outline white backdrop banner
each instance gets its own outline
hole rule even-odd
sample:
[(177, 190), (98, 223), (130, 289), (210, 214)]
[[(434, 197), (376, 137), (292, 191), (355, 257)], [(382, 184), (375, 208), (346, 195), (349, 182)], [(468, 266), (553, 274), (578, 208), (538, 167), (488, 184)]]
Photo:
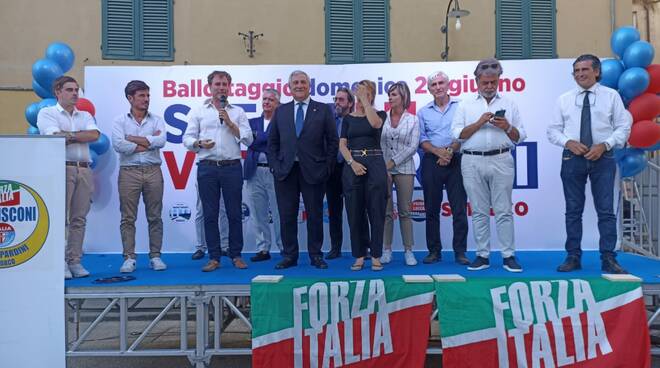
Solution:
[(4, 158), (0, 175), (0, 278), (2, 294), (0, 298), (0, 359), (2, 367), (48, 367), (65, 368), (64, 296), (64, 250), (65, 204), (64, 139), (60, 137), (30, 136), (0, 136), (0, 156)]
[[(96, 120), (103, 133), (110, 137), (114, 117), (128, 111), (129, 106), (124, 96), (124, 87), (130, 80), (144, 80), (151, 88), (150, 112), (163, 116), (167, 126), (167, 143), (162, 152), (165, 187), (163, 214), (164, 228), (163, 252), (192, 252), (197, 242), (195, 232), (196, 175), (195, 154), (186, 150), (181, 142), (190, 110), (211, 96), (205, 79), (212, 70), (227, 70), (232, 76), (233, 82), (229, 102), (243, 106), (249, 118), (260, 116), (262, 91), (266, 88), (274, 88), (282, 92), (282, 103), (292, 99), (286, 82), (291, 71), (300, 68), (311, 76), (311, 95), (314, 100), (329, 103), (340, 86), (351, 87), (361, 79), (370, 79), (377, 84), (376, 107), (383, 110), (387, 101), (386, 89), (395, 81), (406, 81), (412, 91), (412, 110), (417, 110), (432, 100), (426, 86), (426, 77), (435, 71), (442, 70), (450, 77), (450, 93), (453, 98), (461, 99), (473, 96), (478, 88), (472, 74), (477, 62), (428, 62), (377, 64), (335, 65), (183, 66), (157, 67), (85, 67), (85, 96), (96, 106)], [(517, 249), (563, 249), (565, 238), (564, 215), (565, 208), (560, 177), (561, 149), (548, 143), (545, 133), (555, 101), (560, 94), (576, 86), (571, 75), (572, 59), (504, 61), (500, 87), (500, 93), (514, 100), (518, 105), (529, 138), (515, 149), (516, 175), (513, 194), (513, 206)], [(111, 150), (102, 156), (95, 171), (96, 191), (88, 222), (85, 247), (86, 252), (122, 252), (119, 225), (120, 217), (117, 188), (118, 159), (116, 153)], [(426, 250), (423, 193), (418, 184), (413, 196), (415, 249)], [(598, 237), (595, 212), (589, 199), (584, 216), (583, 249), (597, 249)], [(252, 208), (244, 192), (243, 203), (245, 251), (254, 251), (256, 247), (251, 228)], [(444, 249), (451, 249), (451, 215), (445, 194), (442, 209), (441, 232)], [(138, 252), (148, 252), (147, 225), (142, 205), (136, 227)], [(301, 247), (306, 245), (305, 214), (301, 205), (299, 221)], [(398, 226), (395, 226), (394, 249), (402, 249)], [(343, 250), (351, 249), (345, 221)], [(326, 225), (324, 250), (329, 247), (328, 232)], [(473, 237), (470, 233), (468, 248), (474, 249)], [(494, 224), (491, 238), (496, 239)], [(495, 239), (493, 249), (499, 248)]]

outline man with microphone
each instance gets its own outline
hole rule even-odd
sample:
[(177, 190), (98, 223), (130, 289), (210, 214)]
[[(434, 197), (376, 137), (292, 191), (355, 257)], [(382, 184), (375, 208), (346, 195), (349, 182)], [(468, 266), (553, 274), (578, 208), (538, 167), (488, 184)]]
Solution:
[(201, 270), (205, 272), (213, 271), (220, 267), (221, 252), (218, 219), (220, 196), (224, 200), (229, 226), (229, 255), (235, 268), (244, 269), (248, 267), (241, 257), (243, 242), (241, 214), (242, 210), (242, 190), (241, 143), (248, 146), (252, 143), (253, 137), (246, 114), (241, 107), (228, 104), (227, 99), (231, 84), (231, 75), (224, 71), (214, 71), (207, 77), (213, 98), (207, 100), (189, 115), (189, 123), (183, 138), (184, 145), (190, 150), (197, 153), (199, 157), (197, 175), (199, 193), (203, 207), (205, 238), (209, 253), (209, 261)]

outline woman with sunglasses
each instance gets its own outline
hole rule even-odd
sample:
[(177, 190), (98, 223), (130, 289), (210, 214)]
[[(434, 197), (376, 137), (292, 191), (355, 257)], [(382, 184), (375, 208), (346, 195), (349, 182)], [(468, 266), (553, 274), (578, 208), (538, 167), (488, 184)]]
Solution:
[(405, 82), (399, 82), (392, 85), (388, 90), (390, 109), (384, 124), (381, 139), (381, 146), (388, 173), (387, 193), (388, 197), (384, 229), (384, 248), (381, 263), (390, 263), (392, 255), (393, 223), (393, 208), (392, 185), (396, 186), (397, 200), (397, 207), (399, 219), (401, 236), (405, 250), (404, 257), (406, 265), (413, 266), (418, 264), (412, 251), (414, 242), (412, 221), (410, 217), (410, 207), (414, 186), (415, 167), (413, 157), (419, 144), (420, 133), (418, 118), (407, 111), (410, 104), (410, 90)]
[[(339, 145), (339, 149), (346, 162), (343, 173), (343, 185), (350, 232), (352, 254), (356, 259), (350, 270), (357, 271), (363, 269), (365, 257), (369, 248), (372, 261), (371, 270), (380, 272), (383, 268), (380, 258), (382, 253), (386, 203), (387, 197), (386, 191), (387, 177), (380, 141), (383, 123), (386, 118), (385, 112), (376, 110), (373, 105), (375, 97), (376, 87), (372, 81), (364, 80), (359, 83), (355, 92), (357, 98), (355, 111), (345, 117), (342, 123)], [(362, 234), (369, 233), (368, 237)]]

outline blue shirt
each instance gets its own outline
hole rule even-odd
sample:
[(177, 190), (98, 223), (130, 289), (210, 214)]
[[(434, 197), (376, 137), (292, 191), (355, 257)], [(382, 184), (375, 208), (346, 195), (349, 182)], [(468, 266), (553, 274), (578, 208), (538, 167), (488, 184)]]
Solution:
[(432, 101), (423, 107), (416, 113), (419, 120), (420, 130), (420, 144), (427, 141), (436, 147), (445, 147), (450, 145), (454, 140), (452, 135), (451, 128), (453, 117), (458, 105), (459, 100), (450, 99), (449, 103), (445, 107), (444, 112)]

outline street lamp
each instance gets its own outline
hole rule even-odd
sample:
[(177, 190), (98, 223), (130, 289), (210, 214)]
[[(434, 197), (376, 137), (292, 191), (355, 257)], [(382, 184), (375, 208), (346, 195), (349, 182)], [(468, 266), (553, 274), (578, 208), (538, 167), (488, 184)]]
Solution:
[[(466, 17), (471, 13), (467, 10), (461, 9), (458, 0), (449, 0), (446, 12), (445, 23), (441, 28), (441, 32), (445, 34), (445, 50), (441, 53), (441, 57), (444, 61), (448, 60), (449, 47), (448, 42), (448, 24), (449, 18), (456, 18), (455, 29), (458, 32), (461, 28), (461, 17)], [(454, 7), (452, 10), (451, 7), (452, 3), (454, 3)]]

